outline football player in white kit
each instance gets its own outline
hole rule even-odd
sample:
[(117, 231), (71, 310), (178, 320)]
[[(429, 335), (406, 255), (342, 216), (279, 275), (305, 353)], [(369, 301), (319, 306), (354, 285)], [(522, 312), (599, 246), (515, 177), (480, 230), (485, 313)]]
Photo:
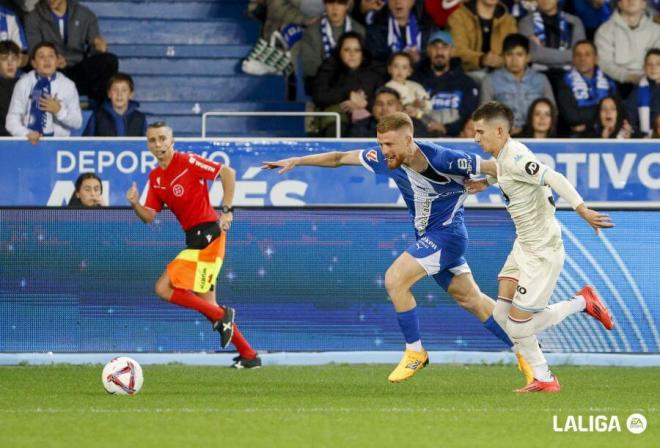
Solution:
[(487, 152), (494, 156), (496, 163), (491, 165), (482, 163), (481, 171), (489, 175), (486, 180), (466, 182), (469, 193), (481, 191), (492, 184), (498, 184), (515, 227), (517, 236), (511, 252), (498, 276), (499, 284), (498, 299), (492, 316), (504, 328), (534, 371), (534, 381), (515, 392), (559, 392), (560, 386), (556, 376), (552, 375), (538, 343), (536, 335), (572, 314), (582, 311), (597, 319), (610, 331), (613, 326), (611, 315), (593, 288), (586, 286), (572, 298), (547, 306), (563, 266), (565, 256), (560, 226), (555, 217), (555, 208), (552, 190), (556, 191), (586, 221), (597, 231), (614, 226), (608, 216), (588, 208), (579, 194), (563, 175), (538, 161), (534, 154), (523, 144), (511, 138), (509, 133), (513, 122), (513, 113), (505, 104), (489, 101), (472, 114), (476, 132), (475, 140)]

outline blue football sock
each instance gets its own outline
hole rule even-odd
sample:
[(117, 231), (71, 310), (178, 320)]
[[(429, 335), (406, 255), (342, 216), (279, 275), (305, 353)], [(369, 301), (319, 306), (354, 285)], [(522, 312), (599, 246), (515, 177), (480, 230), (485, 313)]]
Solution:
[(417, 317), (416, 307), (410, 310), (405, 312), (398, 312), (397, 315), (398, 322), (405, 338), (406, 343), (410, 344), (420, 340), (419, 328), (418, 315)]
[(510, 348), (514, 345), (508, 336), (501, 327), (496, 321), (492, 315), (488, 319), (483, 322), (483, 325), (494, 335), (501, 340)]

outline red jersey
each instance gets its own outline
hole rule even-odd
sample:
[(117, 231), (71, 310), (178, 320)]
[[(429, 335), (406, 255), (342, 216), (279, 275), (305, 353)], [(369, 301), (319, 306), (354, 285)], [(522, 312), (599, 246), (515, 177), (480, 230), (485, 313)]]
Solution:
[(164, 204), (168, 206), (174, 214), (185, 231), (203, 223), (217, 221), (219, 217), (211, 205), (206, 181), (215, 179), (222, 168), (222, 164), (211, 161), (191, 153), (174, 152), (173, 158), (166, 169), (159, 166), (152, 170), (149, 176), (149, 189), (144, 206), (157, 212), (161, 211)]

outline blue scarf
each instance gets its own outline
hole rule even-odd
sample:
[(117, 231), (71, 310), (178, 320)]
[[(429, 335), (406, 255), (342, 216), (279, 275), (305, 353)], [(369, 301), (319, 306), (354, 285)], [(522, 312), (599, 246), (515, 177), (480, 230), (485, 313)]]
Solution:
[(614, 89), (614, 84), (603, 72), (600, 67), (596, 67), (594, 75), (592, 79), (588, 79), (583, 76), (574, 68), (564, 76), (564, 80), (572, 92), (579, 108), (596, 106), (601, 99), (609, 95), (610, 91)]
[(0, 40), (4, 41), (9, 39), (8, 30), (8, 25), (6, 17), (7, 17), (7, 11), (4, 7), (0, 6)]
[(638, 110), (640, 131), (647, 135), (649, 135), (651, 131), (651, 124), (650, 122), (651, 112), (650, 108), (651, 104), (651, 86), (647, 77), (646, 76), (641, 79), (638, 87), (637, 96)]
[[(332, 32), (332, 27), (328, 19), (326, 14), (323, 14), (321, 21), (321, 31), (323, 47), (323, 59), (328, 58), (331, 54), (336, 45)], [(348, 32), (352, 30), (351, 23), (348, 14), (345, 19), (344, 26), (344, 32)]]
[(30, 95), (30, 112), (28, 126), (27, 126), (30, 130), (38, 132), (44, 136), (53, 136), (54, 134), (52, 114), (44, 111), (39, 108), (39, 99), (46, 94), (51, 95), (51, 81), (55, 80), (56, 74), (51, 77), (42, 77), (35, 72), (37, 82), (33, 88)]
[(612, 10), (609, 2), (605, 1), (601, 7), (597, 10), (596, 11), (596, 15), (598, 16), (600, 24), (606, 21), (607, 21), (612, 14)]
[[(571, 47), (571, 39), (565, 13), (561, 10), (558, 14), (559, 23), (560, 39), (559, 49), (563, 50)], [(544, 46), (546, 42), (545, 25), (542, 16), (542, 14), (538, 11), (533, 12), (534, 35), (538, 38)]]
[(282, 27), (280, 32), (289, 49), (291, 49), (293, 46), (295, 44), (302, 39), (304, 29), (302, 26), (295, 24), (289, 24)]
[(421, 34), (418, 29), (417, 21), (415, 16), (411, 11), (409, 18), (408, 24), (405, 29), (406, 37), (405, 43), (401, 34), (399, 26), (394, 18), (390, 13), (388, 24), (388, 46), (392, 52), (398, 52), (414, 47), (421, 51)]

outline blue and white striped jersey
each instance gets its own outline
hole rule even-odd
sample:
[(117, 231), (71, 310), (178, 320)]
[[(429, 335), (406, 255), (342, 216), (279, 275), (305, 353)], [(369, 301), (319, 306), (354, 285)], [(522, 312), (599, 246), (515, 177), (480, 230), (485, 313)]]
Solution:
[(431, 169), (435, 172), (434, 179), (425, 176), (403, 165), (391, 171), (379, 147), (361, 151), (360, 160), (364, 167), (377, 174), (383, 174), (392, 178), (397, 185), (407, 206), (417, 232), (418, 236), (424, 235), (427, 231), (437, 230), (453, 224), (463, 224), (463, 204), (468, 195), (464, 187), (464, 181), (468, 176), (479, 173), (479, 162), (480, 158), (476, 155), (443, 147), (429, 142), (414, 141), (426, 158)]

